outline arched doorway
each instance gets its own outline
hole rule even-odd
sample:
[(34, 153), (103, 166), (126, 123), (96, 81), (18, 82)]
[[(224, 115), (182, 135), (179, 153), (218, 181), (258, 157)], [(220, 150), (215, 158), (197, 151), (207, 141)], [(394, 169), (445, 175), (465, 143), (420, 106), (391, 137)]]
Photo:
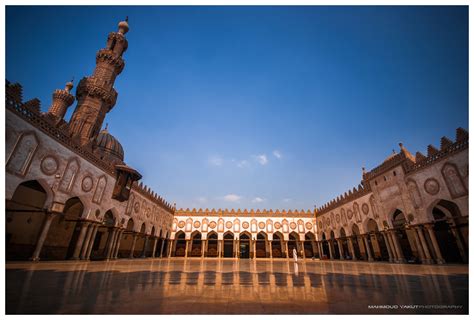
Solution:
[(284, 255), (282, 249), (282, 243), (283, 235), (280, 233), (278, 232), (273, 234), (273, 239), (271, 243), (272, 257), (275, 258), (284, 258)]
[(304, 247), (305, 257), (307, 258), (311, 258), (315, 257), (315, 252), (314, 248), (315, 238), (314, 234), (310, 232), (307, 232), (305, 235)]
[(368, 242), (371, 248), (374, 260), (379, 261), (389, 261), (389, 257), (388, 250), (386, 246), (384, 241), (383, 236), (379, 231), (378, 226), (375, 220), (369, 219), (367, 222), (367, 228), (369, 236), (369, 240)]
[(463, 248), (467, 248), (466, 243), (463, 238), (462, 234), (458, 229), (458, 225), (457, 221), (461, 216), (459, 209), (455, 203), (445, 200), (440, 200), (432, 211), (434, 222), (434, 231), (439, 248), (443, 259), (448, 263), (460, 263), (467, 262), (467, 257), (465, 257), (463, 261), (463, 255), (467, 255), (467, 251)]
[(15, 191), (11, 199), (6, 201), (6, 260), (27, 260), (31, 258), (45, 218), (45, 211), (44, 207), (47, 197), (47, 193), (37, 180), (22, 182)]
[(195, 231), (191, 236), (191, 251), (190, 256), (193, 257), (201, 257), (202, 253), (202, 243), (201, 234), (199, 231)]
[(330, 235), (331, 239), (331, 242), (333, 247), (333, 251), (334, 259), (340, 259), (341, 256), (340, 255), (339, 247), (338, 243), (335, 238), (335, 234), (334, 231), (331, 231)]
[(267, 256), (267, 249), (266, 251), (267, 243), (266, 234), (262, 232), (260, 232), (257, 234), (256, 245), (256, 258), (266, 258)]
[(132, 218), (130, 218), (127, 223), (127, 225), (122, 237), (119, 249), (118, 256), (118, 257), (123, 258), (130, 257), (133, 243), (133, 239), (135, 235), (134, 228), (134, 222)]
[(397, 209), (393, 216), (392, 223), (395, 230), (395, 234), (398, 240), (402, 250), (402, 253), (407, 262), (415, 262), (416, 258), (413, 252), (410, 244), (410, 240), (406, 231), (407, 222), (403, 213), (403, 212)]
[(213, 231), (208, 234), (207, 257), (217, 257), (218, 255), (218, 236), (216, 232)]
[(226, 257), (233, 257), (234, 247), (234, 237), (232, 233), (230, 232), (226, 232), (228, 233), (224, 234), (224, 245), (223, 256)]
[(298, 257), (301, 257), (301, 254), (299, 250), (298, 241), (298, 234), (294, 233), (296, 232), (291, 232), (289, 236), (288, 247), (288, 253), (290, 257), (293, 257), (293, 249), (295, 249)]
[(352, 259), (350, 252), (347, 238), (346, 234), (345, 229), (341, 227), (340, 232), (340, 242), (342, 245), (343, 259), (349, 260)]
[(354, 250), (355, 259), (357, 260), (361, 260), (362, 258), (362, 256), (360, 248), (360, 232), (358, 226), (355, 224), (353, 224), (352, 229), (352, 236), (351, 238)]
[(107, 253), (108, 247), (112, 245), (111, 243), (112, 239), (113, 232), (116, 222), (116, 220), (111, 210), (108, 210), (105, 214), (103, 219), (103, 223), (98, 230), (93, 244), (91, 256), (91, 260), (98, 260), (107, 258)]
[(181, 231), (180, 231), (176, 234), (175, 239), (175, 256), (178, 257), (184, 257), (186, 252), (186, 246), (185, 233)]
[(249, 259), (250, 257), (250, 235), (246, 233), (241, 233), (239, 236), (239, 257), (242, 259)]
[(63, 213), (54, 219), (52, 222), (40, 256), (42, 260), (61, 260), (70, 259), (73, 255), (83, 224), (79, 220), (83, 212), (84, 207), (81, 201), (78, 197), (74, 197), (67, 200), (64, 207)]

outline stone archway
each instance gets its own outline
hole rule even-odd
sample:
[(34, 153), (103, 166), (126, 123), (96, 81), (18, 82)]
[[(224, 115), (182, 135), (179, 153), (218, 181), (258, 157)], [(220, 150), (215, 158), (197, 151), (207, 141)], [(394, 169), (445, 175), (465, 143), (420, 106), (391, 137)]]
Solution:
[(44, 208), (47, 198), (47, 194), (45, 190), (37, 180), (22, 182), (16, 189), (11, 199), (6, 201), (6, 260), (27, 260), (31, 258), (41, 231), (42, 225), (46, 217)]
[(315, 235), (311, 232), (307, 232), (305, 235), (305, 239), (303, 247), (304, 247), (305, 257), (308, 258), (314, 258), (316, 254), (315, 241)]
[(266, 258), (267, 256), (267, 238), (265, 233), (264, 232), (260, 232), (257, 234), (256, 245), (256, 258)]
[(342, 226), (340, 229), (339, 235), (341, 247), (342, 253), (343, 251), (343, 255), (342, 259), (344, 259), (348, 260), (352, 259), (351, 252), (349, 249), (349, 246), (348, 241), (345, 230)]
[(357, 225), (353, 223), (352, 227), (351, 232), (352, 230), (352, 235), (350, 240), (352, 243), (354, 251), (354, 260), (360, 260), (363, 258), (361, 250), (360, 251), (361, 246), (360, 231)]
[(226, 232), (224, 235), (223, 240), (224, 244), (223, 257), (225, 257), (232, 258), (234, 255), (234, 235), (230, 232)]
[(302, 258), (298, 243), (299, 241), (298, 236), (299, 235), (294, 232), (293, 232), (289, 234), (288, 249), (288, 253), (290, 257), (293, 257), (293, 249), (295, 249), (298, 257)]
[(108, 255), (112, 241), (114, 230), (116, 223), (116, 219), (112, 211), (108, 210), (105, 214), (103, 218), (103, 224), (99, 227), (95, 238), (92, 247), (91, 256), (91, 260), (106, 259)]
[(179, 257), (184, 257), (186, 253), (186, 245), (185, 234), (183, 231), (179, 231), (175, 236), (175, 245), (174, 256)]
[(404, 260), (408, 262), (415, 262), (416, 258), (415, 254), (412, 248), (415, 247), (411, 245), (412, 239), (411, 241), (406, 230), (407, 224), (404, 213), (398, 209), (394, 212), (392, 219), (392, 223), (394, 230), (396, 239), (400, 245), (402, 257), (402, 261)]
[(216, 232), (212, 231), (208, 234), (207, 239), (207, 249), (206, 256), (209, 257), (218, 257), (218, 236)]
[(274, 258), (285, 258), (282, 248), (283, 235), (281, 233), (277, 232), (276, 231), (273, 235), (273, 239), (271, 243), (271, 257)]
[(249, 259), (250, 257), (250, 251), (251, 251), (250, 247), (250, 243), (251, 237), (248, 233), (244, 232), (239, 235), (239, 258), (244, 259)]
[(339, 249), (339, 245), (337, 241), (336, 240), (334, 231), (331, 231), (330, 236), (330, 245), (332, 245), (333, 251), (333, 258), (336, 259), (340, 259), (341, 257)]
[(329, 244), (326, 237), (325, 233), (323, 231), (322, 235), (321, 246), (322, 250), (320, 259), (326, 259), (330, 258), (330, 251)]
[(201, 257), (202, 255), (202, 236), (200, 232), (198, 231), (194, 231), (191, 236), (191, 245), (190, 252), (188, 255), (188, 256), (195, 257)]
[(369, 246), (368, 250), (371, 250), (372, 255), (374, 260), (379, 261), (390, 261), (389, 256), (388, 249), (385, 244), (385, 241), (382, 234), (380, 232), (376, 221), (372, 219), (368, 219), (367, 223), (368, 241)]

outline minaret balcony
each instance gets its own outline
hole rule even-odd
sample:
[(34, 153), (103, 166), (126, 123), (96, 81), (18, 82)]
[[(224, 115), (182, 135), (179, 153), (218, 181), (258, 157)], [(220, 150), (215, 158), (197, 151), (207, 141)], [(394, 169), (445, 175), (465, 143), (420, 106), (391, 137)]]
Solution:
[(78, 85), (76, 94), (78, 98), (86, 95), (92, 97), (101, 99), (105, 104), (108, 108), (107, 112), (111, 110), (115, 104), (118, 94), (115, 89), (110, 87), (110, 84), (106, 81), (93, 77), (85, 77), (81, 79)]

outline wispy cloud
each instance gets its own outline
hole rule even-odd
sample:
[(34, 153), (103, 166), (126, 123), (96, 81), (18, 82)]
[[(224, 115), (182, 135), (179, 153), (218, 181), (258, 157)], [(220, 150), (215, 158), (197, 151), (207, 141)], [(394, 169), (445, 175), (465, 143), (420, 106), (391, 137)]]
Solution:
[(290, 198), (285, 198), (284, 197), (283, 202), (288, 203), (292, 201), (292, 199)]
[(203, 204), (207, 203), (207, 198), (205, 197), (199, 197), (195, 200), (201, 204)]
[(242, 160), (237, 162), (237, 167), (242, 168), (247, 167), (249, 164), (250, 163), (246, 160)]
[(258, 197), (257, 197), (253, 199), (252, 202), (253, 203), (261, 203), (265, 201), (265, 199)]
[(266, 155), (264, 154), (260, 154), (262, 155), (258, 155), (255, 157), (257, 162), (261, 164), (262, 165), (266, 165), (268, 163), (268, 159)]
[(225, 196), (224, 195), (223, 199), (228, 202), (239, 202), (242, 198), (241, 196), (234, 194), (229, 194)]
[(210, 165), (217, 166), (222, 166), (223, 164), (223, 159), (219, 156), (212, 156), (210, 157), (209, 157), (208, 161)]
[(282, 154), (279, 150), (275, 150), (274, 149), (273, 154), (277, 159), (281, 159), (282, 158)]

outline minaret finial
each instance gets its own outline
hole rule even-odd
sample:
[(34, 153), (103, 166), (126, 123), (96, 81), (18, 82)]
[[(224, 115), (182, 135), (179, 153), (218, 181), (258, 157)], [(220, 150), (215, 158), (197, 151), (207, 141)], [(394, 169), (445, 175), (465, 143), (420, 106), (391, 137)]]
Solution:
[(128, 22), (128, 17), (127, 15), (125, 21)]
[(106, 123), (106, 125), (104, 129), (106, 132), (108, 129), (108, 123)]

